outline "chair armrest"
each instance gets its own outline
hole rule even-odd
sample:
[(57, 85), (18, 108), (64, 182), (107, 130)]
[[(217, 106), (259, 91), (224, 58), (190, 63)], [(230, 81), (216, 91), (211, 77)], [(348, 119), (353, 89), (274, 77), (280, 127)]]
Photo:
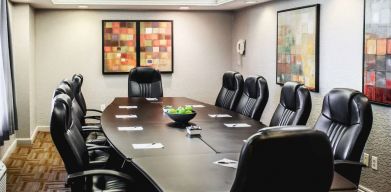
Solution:
[(76, 180), (79, 179), (90, 176), (99, 175), (113, 176), (118, 178), (126, 180), (131, 183), (135, 182), (134, 181), (132, 177), (131, 177), (127, 174), (112, 170), (100, 169), (95, 169), (93, 170), (88, 170), (80, 172), (73, 173), (68, 175), (67, 182), (70, 183), (71, 183)]
[(87, 148), (92, 147), (100, 146), (100, 145), (88, 143), (86, 143), (86, 146)]
[(334, 160), (334, 170), (344, 177), (346, 178), (358, 186), (361, 174), (362, 168), (362, 167), (366, 166), (363, 163), (354, 161), (344, 160)]
[(84, 116), (84, 119), (91, 119), (100, 120), (101, 117), (99, 116)]
[(102, 132), (102, 131), (101, 127), (97, 126), (93, 126), (89, 125), (87, 126), (82, 126), (82, 131), (85, 132)]
[(109, 146), (101, 146), (97, 145), (95, 146), (91, 146), (87, 148), (88, 151), (97, 150), (108, 150), (113, 149)]
[(363, 163), (354, 161), (346, 160), (334, 160), (334, 165), (338, 166), (341, 165), (354, 166), (361, 167), (365, 167), (365, 165)]
[(88, 144), (92, 144), (96, 145), (105, 146), (107, 145), (107, 140), (99, 139), (94, 139), (92, 140), (88, 140)]
[(87, 109), (87, 111), (98, 112), (99, 113), (103, 113), (103, 111), (95, 109)]
[(91, 169), (95, 169), (104, 168), (106, 166), (107, 162), (108, 161), (90, 161), (89, 164)]

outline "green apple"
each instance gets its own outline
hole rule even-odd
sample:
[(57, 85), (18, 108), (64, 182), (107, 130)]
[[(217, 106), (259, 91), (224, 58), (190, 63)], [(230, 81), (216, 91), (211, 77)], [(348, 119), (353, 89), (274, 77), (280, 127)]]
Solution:
[(185, 106), (185, 109), (191, 111), (193, 110), (192, 106)]
[(177, 110), (173, 108), (169, 109), (168, 113), (172, 114), (176, 114), (177, 112)]
[(179, 114), (185, 114), (185, 110), (186, 111), (184, 108), (180, 108), (180, 110), (178, 107), (177, 112)]
[(194, 113), (190, 110), (187, 110), (186, 109), (185, 114), (191, 114)]

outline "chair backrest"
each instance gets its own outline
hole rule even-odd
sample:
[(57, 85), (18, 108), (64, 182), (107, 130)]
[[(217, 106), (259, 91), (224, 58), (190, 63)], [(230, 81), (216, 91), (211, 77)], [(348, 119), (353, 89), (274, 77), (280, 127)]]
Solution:
[(72, 85), (74, 96), (79, 105), (81, 109), (84, 113), (85, 116), (87, 112), (87, 108), (85, 100), (81, 89), (83, 84), (83, 76), (80, 74), (74, 74), (72, 78)]
[(236, 108), (236, 112), (240, 113), (244, 115), (259, 121), (262, 115), (264, 109), (267, 103), (269, 96), (269, 94), (267, 82), (262, 76), (251, 76), (247, 78), (246, 79), (244, 83), (243, 93)]
[(89, 158), (87, 149), (82, 136), (75, 126), (72, 119), (71, 111), (71, 107), (72, 103), (71, 99), (68, 95), (64, 94), (59, 94), (53, 99), (51, 119), (50, 128), (52, 139), (65, 164), (65, 167), (68, 173), (72, 173), (81, 171), (86, 170), (89, 166)]
[(235, 180), (230, 192), (276, 191), (277, 192), (290, 191), (313, 192), (328, 192), (330, 188), (333, 178), (333, 158), (330, 143), (326, 135), (322, 132), (311, 129), (290, 127), (286, 128), (280, 127), (273, 127), (264, 129), (250, 137), (242, 148)]
[(366, 142), (371, 130), (373, 118), (371, 105), (367, 97), (360, 92), (352, 89), (337, 88), (332, 90), (324, 97), (322, 111), (314, 127), (316, 129), (326, 133), (329, 138), (333, 150), (334, 158), (337, 160), (342, 160), (359, 161)]
[(224, 73), (223, 78), (223, 82), (222, 87), (217, 97), (215, 105), (219, 107), (225, 108), (231, 110), (235, 109), (242, 93), (243, 91), (243, 86), (244, 82), (241, 73), (229, 71)]
[(131, 69), (129, 73), (128, 84), (128, 97), (162, 97), (163, 95), (163, 89), (162, 84), (161, 75), (159, 71), (149, 67), (138, 67)]
[(294, 82), (286, 82), (282, 88), (280, 98), (280, 102), (277, 107), (270, 122), (270, 126), (276, 126), (297, 125), (306, 125), (308, 119), (310, 114), (312, 105), (310, 91), (301, 84)]
[(71, 100), (72, 108), (71, 112), (73, 120), (73, 122), (80, 131), (82, 131), (82, 125), (86, 124), (84, 118), (85, 114), (82, 110), (80, 106), (74, 97), (71, 84), (68, 80), (63, 80), (55, 90), (53, 96), (53, 98), (58, 95), (61, 94), (65, 94), (69, 96)]

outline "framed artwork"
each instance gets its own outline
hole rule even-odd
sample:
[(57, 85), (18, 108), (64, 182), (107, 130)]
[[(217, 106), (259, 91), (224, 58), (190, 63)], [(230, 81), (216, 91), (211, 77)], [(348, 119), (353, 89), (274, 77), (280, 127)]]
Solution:
[(276, 83), (281, 85), (289, 81), (294, 81), (302, 83), (310, 90), (315, 92), (319, 91), (319, 31), (320, 4), (279, 11), (277, 14), (277, 36)]
[(173, 62), (172, 39), (172, 34), (173, 30), (172, 21), (141, 21), (140, 24), (140, 66), (149, 66), (158, 69), (162, 72), (172, 72), (173, 68), (172, 60)]
[(391, 106), (391, 2), (388, 0), (365, 0), (365, 13), (364, 32), (363, 77), (363, 92), (371, 102), (378, 104)]
[(161, 20), (157, 21), (153, 20), (102, 20), (102, 27), (102, 74), (128, 74), (131, 69), (140, 66), (144, 66), (153, 67), (163, 73), (173, 73), (173, 21), (169, 20)]
[(137, 36), (136, 21), (103, 21), (103, 73), (128, 73), (132, 68), (136, 67), (137, 63), (137, 53), (136, 55), (137, 42), (136, 38)]

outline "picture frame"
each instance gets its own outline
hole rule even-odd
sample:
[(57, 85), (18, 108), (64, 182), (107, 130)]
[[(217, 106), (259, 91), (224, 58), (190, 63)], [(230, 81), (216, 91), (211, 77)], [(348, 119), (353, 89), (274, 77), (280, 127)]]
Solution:
[(123, 74), (128, 74), (132, 68), (143, 66), (152, 67), (158, 70), (162, 73), (174, 73), (173, 34), (173, 20), (102, 20), (102, 74), (106, 75)]
[(276, 69), (276, 83), (282, 86), (285, 82), (292, 81), (301, 83), (312, 92), (319, 92), (319, 38), (320, 4), (316, 4), (312, 5), (277, 11), (277, 24)]
[(382, 16), (382, 14), (391, 14), (391, 3), (387, 0), (364, 0), (364, 26), (363, 43), (362, 86), (362, 91), (364, 95), (366, 95), (371, 103), (386, 106), (391, 106), (391, 18), (389, 17)]

